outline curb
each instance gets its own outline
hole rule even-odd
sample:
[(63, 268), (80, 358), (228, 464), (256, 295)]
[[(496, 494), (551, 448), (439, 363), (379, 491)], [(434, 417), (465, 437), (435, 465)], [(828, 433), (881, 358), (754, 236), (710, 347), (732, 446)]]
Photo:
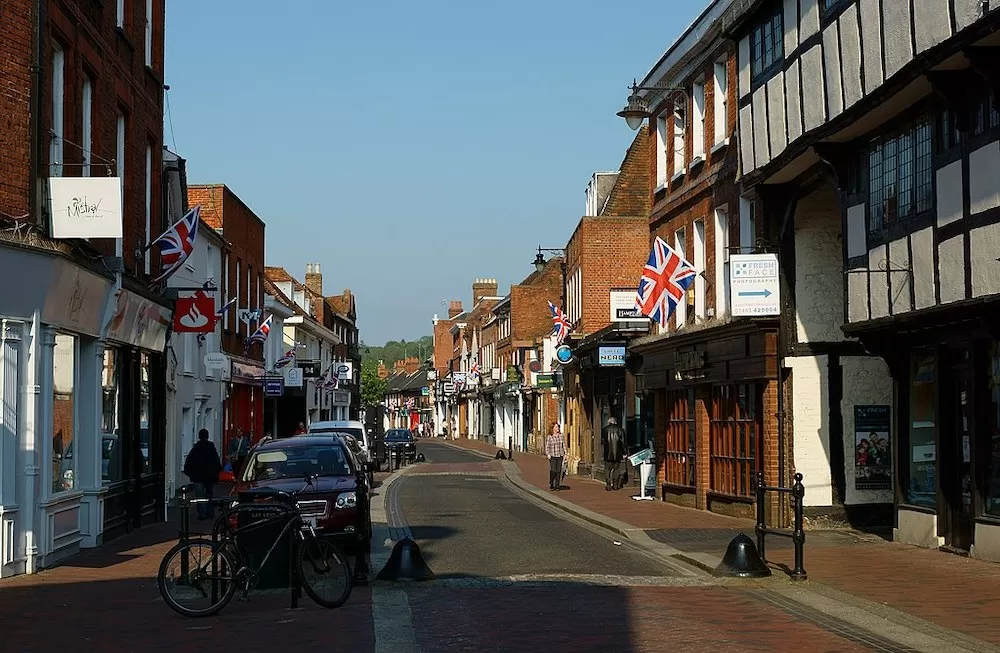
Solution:
[[(517, 488), (546, 503), (587, 522), (605, 529), (658, 556), (687, 564), (708, 573), (712, 574), (722, 559), (708, 554), (685, 552), (652, 539), (642, 529), (588, 509), (549, 493), (524, 480), (521, 476), (516, 460), (500, 460), (506, 478)], [(493, 456), (449, 442), (442, 442), (450, 447), (494, 461)]]

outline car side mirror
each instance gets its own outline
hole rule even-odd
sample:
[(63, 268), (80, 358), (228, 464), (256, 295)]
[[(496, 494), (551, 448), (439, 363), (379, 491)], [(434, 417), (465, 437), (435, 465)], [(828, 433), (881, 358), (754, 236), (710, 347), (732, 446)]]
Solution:
[(309, 486), (313, 486), (313, 480), (315, 475), (310, 474), (306, 474), (305, 479), (306, 484)]

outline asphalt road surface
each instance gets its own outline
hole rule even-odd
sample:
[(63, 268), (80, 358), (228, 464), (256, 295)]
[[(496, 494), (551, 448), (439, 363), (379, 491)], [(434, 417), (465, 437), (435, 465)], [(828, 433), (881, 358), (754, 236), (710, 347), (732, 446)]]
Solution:
[[(674, 571), (634, 548), (559, 517), (530, 501), (496, 476), (479, 475), (460, 471), (422, 475), (417, 467), (392, 486), (392, 491), (399, 492), (402, 517), (420, 547), (428, 564), (437, 575), (447, 577), (505, 578), (526, 575), (554, 576), (585, 575), (651, 576), (677, 575)], [(432, 441), (422, 441), (419, 446), (429, 463), (488, 463), (484, 458)]]

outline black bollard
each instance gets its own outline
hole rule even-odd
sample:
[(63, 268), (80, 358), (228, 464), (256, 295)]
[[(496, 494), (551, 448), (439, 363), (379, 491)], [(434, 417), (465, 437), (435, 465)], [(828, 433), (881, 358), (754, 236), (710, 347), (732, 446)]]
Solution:
[(388, 561), (376, 577), (378, 580), (389, 581), (427, 581), (432, 580), (436, 577), (424, 560), (417, 543), (409, 538), (404, 538), (396, 543)]
[(508, 450), (507, 459), (509, 460), (513, 460), (513, 437), (509, 437), (508, 440)]
[(770, 577), (771, 572), (755, 547), (753, 540), (741, 532), (730, 543), (723, 559), (714, 571), (713, 575), (744, 578)]
[(792, 493), (794, 501), (794, 528), (792, 536), (794, 544), (794, 568), (790, 574), (791, 580), (807, 580), (807, 574), (804, 568), (804, 543), (805, 539), (803, 506), (805, 489), (802, 481), (804, 476), (800, 473), (795, 473)]
[(764, 476), (763, 472), (758, 472), (756, 479), (756, 520), (755, 531), (757, 542), (757, 549), (761, 558), (766, 561), (765, 544), (765, 530), (766, 526), (765, 517), (765, 500), (766, 492), (764, 482)]

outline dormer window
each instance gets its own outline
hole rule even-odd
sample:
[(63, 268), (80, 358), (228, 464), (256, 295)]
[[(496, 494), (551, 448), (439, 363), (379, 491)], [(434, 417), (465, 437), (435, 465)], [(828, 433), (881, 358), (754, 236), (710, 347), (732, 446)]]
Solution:
[(781, 64), (784, 58), (783, 43), (783, 6), (779, 3), (776, 7), (766, 14), (761, 21), (755, 24), (750, 34), (751, 72), (751, 77), (754, 82), (770, 76)]

